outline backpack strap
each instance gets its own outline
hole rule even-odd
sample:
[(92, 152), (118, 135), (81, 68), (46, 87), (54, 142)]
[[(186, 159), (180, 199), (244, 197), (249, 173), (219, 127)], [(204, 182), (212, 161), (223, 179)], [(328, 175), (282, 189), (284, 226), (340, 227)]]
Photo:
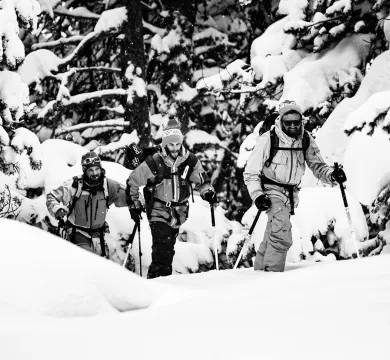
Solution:
[(304, 130), (302, 142), (302, 149), (304, 158), (304, 162), (306, 162), (306, 155), (307, 151), (310, 146), (310, 137), (309, 133), (305, 130)]
[(276, 134), (274, 126), (270, 131), (269, 129), (270, 137), (270, 150), (269, 157), (265, 162), (265, 166), (268, 167), (269, 167), (274, 157), (278, 151), (279, 149), (279, 139), (277, 135)]
[(276, 136), (275, 128), (273, 128), (269, 131), (270, 133), (270, 152), (269, 157), (266, 161), (264, 166), (269, 167), (274, 157), (278, 151), (279, 150), (291, 150), (296, 151), (300, 150), (303, 151), (304, 160), (306, 163), (306, 153), (310, 145), (310, 137), (309, 133), (305, 130), (304, 130), (302, 142), (302, 147), (293, 148), (283, 147), (279, 147), (279, 139), (277, 135)]
[(192, 183), (188, 180), (189, 177), (193, 171), (198, 161), (198, 159), (195, 154), (194, 154), (190, 152), (189, 155), (184, 163), (179, 166), (181, 174), (180, 173), (181, 178), (185, 179), (189, 183), (191, 194), (192, 201), (194, 204), (194, 199)]
[(72, 202), (68, 212), (67, 217), (69, 217), (73, 211), (76, 204), (81, 195), (83, 188), (83, 179), (76, 176), (72, 178), (74, 179), (73, 180), (72, 187), (76, 188), (76, 191)]
[(105, 176), (103, 183), (103, 189), (104, 197), (106, 201), (106, 205), (108, 211), (109, 208), (109, 191), (108, 180)]
[(168, 168), (163, 160), (159, 154), (160, 153), (156, 153), (156, 154), (149, 156), (144, 160), (155, 177), (153, 183), (156, 184), (162, 181), (165, 176), (169, 171), (169, 175), (170, 173), (170, 168)]

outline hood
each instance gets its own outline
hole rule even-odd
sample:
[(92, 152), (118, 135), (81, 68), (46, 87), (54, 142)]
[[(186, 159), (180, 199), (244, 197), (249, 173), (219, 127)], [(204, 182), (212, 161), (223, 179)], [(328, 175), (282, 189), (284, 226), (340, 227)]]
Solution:
[(304, 128), (302, 125), (301, 133), (297, 139), (296, 140), (293, 138), (287, 135), (282, 129), (281, 120), (281, 116), (279, 116), (275, 121), (275, 131), (278, 137), (285, 143), (289, 145), (298, 140), (302, 140), (303, 136)]

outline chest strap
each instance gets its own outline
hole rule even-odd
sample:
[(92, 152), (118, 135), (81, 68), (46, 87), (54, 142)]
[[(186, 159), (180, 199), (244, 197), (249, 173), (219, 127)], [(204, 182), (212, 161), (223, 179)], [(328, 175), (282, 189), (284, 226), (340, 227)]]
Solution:
[(264, 191), (264, 184), (274, 185), (282, 187), (288, 191), (288, 196), (290, 203), (291, 211), (290, 209), (290, 214), (292, 215), (296, 214), (294, 212), (294, 191), (297, 187), (297, 185), (283, 184), (270, 179), (263, 175), (262, 174), (260, 178), (262, 185)]

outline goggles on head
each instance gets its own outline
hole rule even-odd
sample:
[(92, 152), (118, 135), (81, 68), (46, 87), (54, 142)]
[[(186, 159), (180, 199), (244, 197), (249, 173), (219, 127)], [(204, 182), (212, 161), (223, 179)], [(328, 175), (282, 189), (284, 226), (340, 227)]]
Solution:
[(88, 158), (84, 159), (82, 165), (100, 164), (100, 158), (98, 157), (90, 157), (92, 158)]

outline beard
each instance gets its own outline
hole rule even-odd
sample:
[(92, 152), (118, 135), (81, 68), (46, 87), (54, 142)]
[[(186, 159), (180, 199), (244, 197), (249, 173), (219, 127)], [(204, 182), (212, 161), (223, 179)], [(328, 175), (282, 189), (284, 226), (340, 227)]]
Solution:
[(98, 185), (101, 181), (103, 177), (102, 174), (98, 175), (86, 176), (88, 175), (84, 174), (84, 181), (91, 186), (95, 186)]
[(284, 133), (290, 137), (294, 138), (298, 138), (300, 135), (302, 131), (302, 127), (300, 127), (302, 126), (293, 128), (285, 127), (283, 129)]

